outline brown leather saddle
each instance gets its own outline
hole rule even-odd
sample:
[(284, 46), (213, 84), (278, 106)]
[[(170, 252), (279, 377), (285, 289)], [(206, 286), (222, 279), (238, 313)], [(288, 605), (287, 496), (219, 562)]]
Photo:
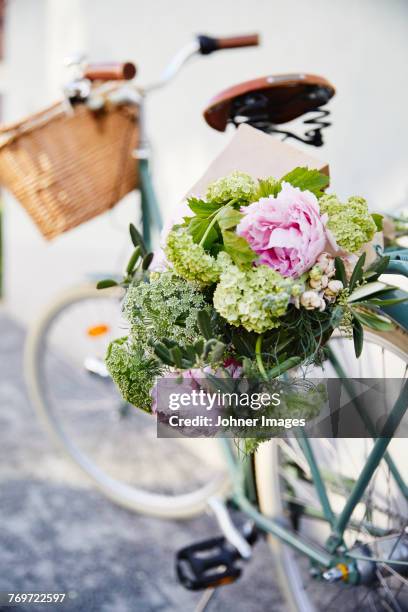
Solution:
[[(212, 99), (204, 112), (204, 118), (209, 125), (219, 131), (224, 131), (228, 124), (238, 125), (242, 123), (247, 123), (269, 133), (274, 132), (286, 135), (319, 147), (323, 142), (321, 134), (321, 130), (331, 124), (324, 120), (330, 112), (320, 107), (325, 104), (334, 96), (335, 89), (324, 77), (308, 74), (283, 74), (263, 77), (235, 85), (221, 92)], [(312, 111), (318, 111), (318, 116), (304, 121), (306, 125), (314, 125), (301, 137), (288, 130), (277, 129), (277, 125), (289, 122)]]

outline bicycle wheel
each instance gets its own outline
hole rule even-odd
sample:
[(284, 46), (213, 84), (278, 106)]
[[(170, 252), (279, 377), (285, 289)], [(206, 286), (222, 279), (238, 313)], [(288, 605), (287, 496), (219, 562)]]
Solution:
[(116, 290), (97, 291), (92, 285), (69, 290), (50, 307), (28, 336), (25, 357), (25, 369), (29, 392), (38, 414), (52, 436), (63, 450), (98, 486), (112, 500), (130, 509), (161, 517), (186, 517), (203, 511), (209, 496), (222, 492), (229, 484), (216, 441), (203, 439), (157, 439), (155, 418), (123, 402), (105, 368), (104, 357), (109, 340), (127, 333), (120, 315), (120, 296)]
[[(367, 585), (353, 586), (342, 581), (331, 583), (321, 579), (321, 571), (312, 568), (309, 560), (270, 536), (269, 541), (277, 560), (276, 566), (281, 587), (290, 612), (304, 612), (340, 610), (345, 612), (386, 611), (404, 612), (408, 610), (408, 522), (407, 501), (394, 482), (387, 464), (381, 461), (363, 498), (356, 508), (345, 534), (346, 545), (358, 557), (362, 573), (368, 581)], [(307, 539), (322, 547), (330, 533), (329, 525), (319, 515), (320, 507), (308, 465), (297, 441), (281, 439), (262, 444), (256, 455), (256, 479), (260, 509), (267, 515), (278, 517)], [(408, 370), (408, 349), (407, 334), (400, 328), (386, 335), (366, 331), (364, 350), (360, 360), (356, 361), (352, 341), (339, 337), (331, 339), (331, 349), (340, 362), (346, 376), (364, 378), (383, 377), (406, 378)], [(325, 481), (333, 511), (340, 512), (373, 444), (370, 439), (328, 439), (310, 440)], [(407, 482), (408, 474), (404, 439), (394, 438), (390, 443), (389, 452)], [(327, 364), (324, 373), (320, 368), (313, 374), (317, 377), (336, 375)], [(400, 556), (405, 565), (389, 564), (390, 552), (392, 557)], [(383, 560), (375, 563), (361, 559), (368, 556)], [(379, 531), (373, 536), (373, 527)]]

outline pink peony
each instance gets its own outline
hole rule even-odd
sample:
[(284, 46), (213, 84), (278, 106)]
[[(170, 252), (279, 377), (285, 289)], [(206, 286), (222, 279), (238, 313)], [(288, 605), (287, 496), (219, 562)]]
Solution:
[(303, 191), (283, 181), (282, 188), (277, 197), (262, 198), (256, 202), (240, 209), (245, 215), (237, 227), (237, 233), (246, 239), (254, 251), (260, 255), (259, 262), (273, 268), (286, 277), (298, 277), (314, 265), (318, 256), (324, 249), (326, 241), (326, 234), (325, 229), (326, 215), (320, 216), (318, 201), (314, 194), (308, 191)]

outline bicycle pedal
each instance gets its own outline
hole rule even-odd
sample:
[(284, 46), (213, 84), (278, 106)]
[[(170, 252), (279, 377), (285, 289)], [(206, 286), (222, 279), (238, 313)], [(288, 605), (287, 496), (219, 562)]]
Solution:
[[(223, 536), (219, 536), (187, 546), (179, 551), (176, 556), (176, 570), (179, 581), (186, 588), (190, 590), (198, 590), (230, 584), (240, 577), (242, 570), (238, 563), (243, 558), (237, 549)], [(255, 543), (257, 535), (255, 528), (247, 529), (245, 538), (251, 546)]]
[(177, 553), (176, 560), (176, 569), (178, 578), (181, 584), (186, 588), (190, 590), (199, 590), (211, 587), (216, 587), (234, 582), (241, 574), (241, 569), (235, 564), (241, 557), (238, 551), (227, 541), (225, 537), (222, 536), (210, 539), (185, 547)]

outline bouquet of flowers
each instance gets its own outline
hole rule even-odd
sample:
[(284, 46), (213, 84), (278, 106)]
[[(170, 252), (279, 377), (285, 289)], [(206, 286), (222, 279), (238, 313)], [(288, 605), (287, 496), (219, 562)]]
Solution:
[[(355, 195), (342, 203), (335, 194), (325, 193), (329, 178), (316, 170), (298, 167), (281, 178), (266, 177), (258, 180), (238, 170), (211, 183), (204, 194), (186, 199), (190, 213), (170, 229), (165, 240), (165, 263), (158, 268), (152, 264), (153, 255), (147, 253), (139, 234), (132, 225), (129, 231), (135, 248), (122, 283), (127, 289), (123, 311), (129, 326), (128, 335), (111, 342), (106, 357), (107, 368), (125, 400), (143, 411), (155, 412), (154, 390), (157, 379), (164, 376), (190, 378), (215, 374), (233, 378), (257, 376), (268, 382), (295, 368), (324, 362), (326, 344), (336, 329), (353, 339), (356, 357), (360, 356), (363, 345), (363, 326), (382, 332), (392, 329), (393, 324), (381, 311), (381, 305), (395, 303), (385, 295), (392, 287), (378, 280), (388, 263), (388, 258), (378, 253), (370, 264), (366, 265), (366, 251), (374, 236), (382, 227), (382, 215), (370, 214), (366, 200)], [(117, 284), (110, 280), (99, 283), (100, 288)]]

